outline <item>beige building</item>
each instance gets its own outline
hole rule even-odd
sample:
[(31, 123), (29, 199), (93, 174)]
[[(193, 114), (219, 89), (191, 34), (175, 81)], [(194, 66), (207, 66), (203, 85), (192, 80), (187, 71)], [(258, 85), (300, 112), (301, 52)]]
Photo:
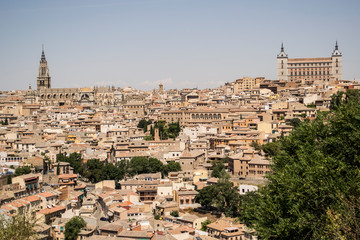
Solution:
[(290, 81), (291, 82), (301, 80), (311, 80), (315, 81), (319, 80), (323, 82), (328, 82), (332, 80), (342, 80), (342, 55), (338, 49), (337, 41), (333, 52), (331, 57), (323, 58), (288, 58), (288, 56), (285, 52), (282, 44), (281, 51), (277, 56), (277, 79), (280, 80)]
[(248, 77), (244, 77), (244, 78), (237, 79), (234, 83), (234, 94), (236, 94), (242, 92), (243, 90), (250, 89), (259, 88), (260, 86), (260, 82), (265, 79), (262, 77), (252, 78)]

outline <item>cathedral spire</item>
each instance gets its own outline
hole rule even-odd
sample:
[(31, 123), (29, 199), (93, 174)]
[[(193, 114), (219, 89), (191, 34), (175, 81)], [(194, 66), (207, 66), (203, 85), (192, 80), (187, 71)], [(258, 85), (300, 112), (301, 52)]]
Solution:
[(44, 61), (45, 60), (46, 61), (44, 50), (44, 44), (42, 44), (42, 51), (41, 60)]
[(44, 45), (42, 45), (42, 51), (40, 63), (37, 80), (37, 89), (39, 90), (43, 89), (47, 89), (51, 88), (51, 78), (49, 72), (49, 70), (45, 56), (44, 49)]
[(282, 41), (281, 48), (281, 52), (284, 52), (283, 42)]
[(336, 40), (335, 50), (338, 50), (338, 42)]

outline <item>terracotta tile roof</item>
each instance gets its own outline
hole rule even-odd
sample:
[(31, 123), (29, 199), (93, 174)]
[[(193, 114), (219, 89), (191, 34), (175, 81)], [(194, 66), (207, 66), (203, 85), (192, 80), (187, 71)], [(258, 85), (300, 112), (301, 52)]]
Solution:
[(1, 208), (9, 211), (15, 210), (13, 208), (7, 205), (3, 205), (2, 207), (1, 205)]
[(25, 200), (31, 202), (39, 201), (40, 199), (41, 198), (35, 195), (31, 196), (30, 196), (23, 198)]
[(237, 227), (241, 229), (242, 229), (242, 225), (240, 224), (233, 224), (230, 222), (223, 220), (218, 220), (218, 221), (208, 224), (207, 227), (210, 228), (214, 229), (218, 231), (224, 231), (225, 228), (233, 227)]
[(38, 211), (39, 214), (48, 214), (60, 211), (65, 210), (65, 207), (61, 206), (54, 206), (56, 207), (41, 209), (43, 210)]
[(8, 204), (12, 206), (19, 208), (24, 206), (18, 202), (12, 202)]
[(73, 178), (77, 178), (77, 174), (62, 174), (57, 177), (60, 179), (64, 179)]
[(17, 202), (23, 205), (29, 205), (30, 203), (29, 202), (22, 199), (18, 199), (20, 200), (17, 200)]
[(121, 207), (133, 205), (133, 203), (129, 201), (125, 201), (121, 203), (120, 204)]
[(46, 198), (51, 197), (57, 196), (56, 195), (50, 192), (45, 192), (37, 194), (38, 195)]

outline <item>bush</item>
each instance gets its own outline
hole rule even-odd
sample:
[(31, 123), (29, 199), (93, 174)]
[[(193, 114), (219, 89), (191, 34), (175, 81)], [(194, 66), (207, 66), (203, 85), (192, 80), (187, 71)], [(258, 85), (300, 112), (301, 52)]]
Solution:
[(176, 209), (175, 211), (173, 211), (169, 214), (174, 217), (179, 217), (179, 213)]

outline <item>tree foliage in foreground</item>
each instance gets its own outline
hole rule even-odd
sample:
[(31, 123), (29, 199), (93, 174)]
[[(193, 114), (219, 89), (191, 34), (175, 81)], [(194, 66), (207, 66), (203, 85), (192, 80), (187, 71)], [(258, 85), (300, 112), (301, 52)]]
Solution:
[(64, 234), (65, 236), (65, 240), (75, 240), (77, 239), (81, 229), (82, 228), (86, 226), (86, 222), (81, 218), (82, 217), (76, 216), (72, 218), (65, 224), (65, 230)]
[(247, 194), (243, 199), (240, 219), (255, 229), (260, 239), (357, 239), (359, 235), (360, 223), (360, 170), (360, 94), (358, 90), (349, 90), (345, 93), (339, 93), (333, 96), (330, 113), (322, 113), (313, 121), (301, 122), (289, 136), (281, 138), (278, 142), (272, 144), (271, 151), (274, 172), (268, 176), (269, 183), (257, 192)]
[(35, 228), (37, 225), (35, 220), (27, 215), (21, 215), (19, 214), (7, 220), (2, 215), (0, 218), (0, 239), (16, 240), (21, 239), (36, 239), (36, 235), (37, 235)]

